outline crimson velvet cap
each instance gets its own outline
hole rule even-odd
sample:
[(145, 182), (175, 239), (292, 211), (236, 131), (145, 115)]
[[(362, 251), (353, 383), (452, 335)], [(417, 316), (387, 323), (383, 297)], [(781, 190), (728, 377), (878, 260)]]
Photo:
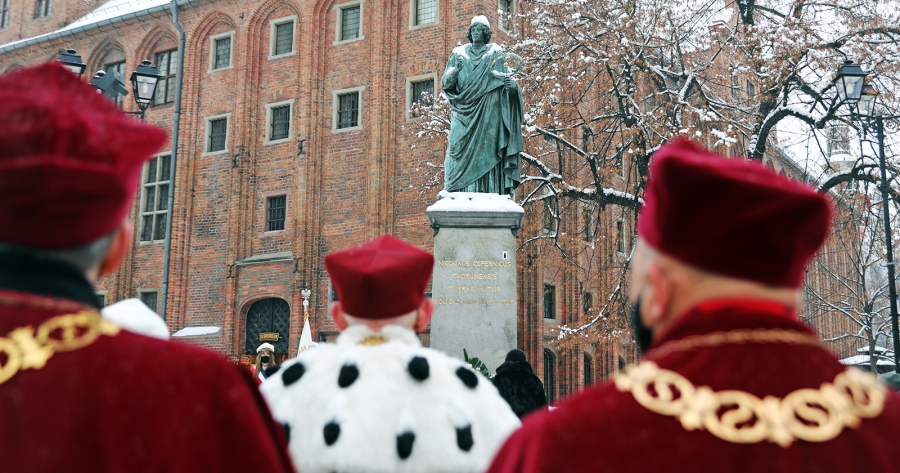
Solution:
[(355, 317), (367, 319), (385, 319), (410, 313), (421, 305), (428, 282), (432, 275), (434, 260), (432, 254), (410, 245), (390, 235), (384, 235), (352, 248), (326, 255), (325, 265), (344, 312)]
[(89, 244), (113, 232), (123, 221), (129, 212), (139, 181), (143, 163), (167, 141), (167, 134), (163, 129), (145, 124), (121, 111), (104, 96), (55, 61), (38, 66), (22, 69), (0, 76), (0, 212), (0, 242), (39, 249), (69, 249)]
[(653, 156), (648, 183), (638, 224), (638, 233), (645, 242), (659, 251), (689, 265), (718, 274), (780, 287), (801, 287), (806, 265), (824, 241), (829, 231), (832, 209), (827, 197), (810, 187), (781, 176), (759, 163), (717, 155), (685, 139), (678, 139), (658, 150)]

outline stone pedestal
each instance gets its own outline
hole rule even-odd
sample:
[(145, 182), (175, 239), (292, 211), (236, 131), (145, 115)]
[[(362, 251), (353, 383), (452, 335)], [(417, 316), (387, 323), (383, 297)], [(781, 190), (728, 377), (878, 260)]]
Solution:
[(435, 235), (434, 250), (435, 260), (432, 293), (436, 306), (431, 325), (431, 346), (452, 356), (463, 359), (463, 348), (472, 356), (480, 358), (492, 372), (503, 362), (508, 351), (517, 347), (516, 233), (521, 226), (525, 211), (507, 196), (477, 193), (451, 193), (442, 191), (437, 202), (426, 210)]

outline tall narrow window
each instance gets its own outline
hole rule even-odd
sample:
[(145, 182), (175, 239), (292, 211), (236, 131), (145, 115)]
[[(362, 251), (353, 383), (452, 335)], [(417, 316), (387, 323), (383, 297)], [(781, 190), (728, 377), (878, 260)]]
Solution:
[(294, 20), (290, 20), (282, 23), (276, 23), (274, 27), (274, 41), (273, 45), (272, 56), (278, 56), (288, 54), (293, 52), (294, 26)]
[(592, 209), (586, 205), (582, 210), (583, 216), (583, 237), (585, 241), (591, 241), (594, 236), (594, 225), (592, 213)]
[(231, 49), (232, 47), (231, 42), (232, 38), (229, 36), (214, 40), (214, 65), (212, 69), (220, 69), (228, 67), (231, 65)]
[(6, 29), (9, 25), (9, 0), (0, 0), (0, 29)]
[(95, 295), (96, 301), (98, 306), (102, 308), (106, 306), (106, 299), (107, 295), (105, 292), (101, 293), (102, 292), (96, 292)]
[(543, 317), (549, 319), (556, 319), (556, 287), (551, 284), (544, 284), (543, 295)]
[(514, 0), (499, 0), (499, 6), (500, 18), (499, 24), (501, 28), (507, 30), (511, 30), (512, 20), (512, 16), (514, 13)]
[(340, 32), (339, 41), (346, 41), (355, 39), (360, 37), (361, 13), (361, 7), (359, 4), (340, 9)]
[(626, 250), (625, 231), (625, 225), (623, 220), (619, 219), (616, 223), (616, 248), (618, 253), (624, 254)]
[(359, 125), (358, 119), (359, 115), (359, 92), (357, 91), (338, 95), (338, 119), (337, 128), (342, 129), (355, 127)]
[(586, 387), (593, 383), (593, 367), (592, 358), (588, 355), (584, 353), (584, 368), (583, 366), (584, 372), (584, 386)]
[(159, 296), (159, 292), (155, 290), (151, 291), (144, 291), (140, 292), (140, 300), (149, 308), (154, 312), (158, 311), (157, 310), (157, 305)]
[(558, 202), (556, 198), (552, 197), (544, 198), (543, 228), (547, 232), (551, 232), (555, 231), (558, 220)]
[(163, 155), (150, 160), (146, 167), (141, 199), (141, 218), (140, 241), (147, 242), (164, 240), (166, 235), (166, 219), (168, 211), (168, 194), (170, 183), (170, 172), (171, 156)]
[(416, 26), (435, 22), (437, 18), (437, 0), (414, 0), (415, 9), (414, 16), (415, 20), (414, 25)]
[(752, 98), (751, 99), (755, 97), (755, 86), (752, 82), (748, 81), (747, 84), (747, 94), (748, 98)]
[(547, 402), (549, 403), (555, 401), (556, 387), (556, 358), (550, 350), (545, 349), (543, 356), (544, 367), (543, 372), (543, 380)]
[(432, 103), (434, 92), (434, 78), (427, 78), (429, 79), (412, 82), (410, 84), (410, 102), (411, 106), (417, 103), (420, 103), (424, 105), (429, 105)]
[(207, 152), (211, 152), (224, 151), (226, 148), (228, 119), (224, 117), (209, 120), (209, 131)]
[(289, 138), (290, 134), (291, 104), (271, 107), (270, 112), (270, 125), (269, 140), (272, 141), (285, 139)]
[[(129, 78), (125, 78), (125, 61), (119, 61), (113, 63), (105, 64), (102, 70), (107, 71), (111, 68), (115, 70), (119, 74), (126, 80)], [(116, 105), (120, 108), (122, 108), (124, 101), (124, 95), (117, 93), (115, 101)]]
[(586, 291), (582, 293), (582, 299), (583, 311), (586, 315), (593, 307), (594, 301), (593, 294), (590, 292)]
[(161, 77), (158, 83), (153, 103), (157, 105), (174, 102), (176, 87), (176, 76), (178, 57), (178, 49), (165, 51), (156, 53), (156, 62), (157, 68)]
[(34, 18), (40, 18), (44, 17), (49, 16), (50, 12), (51, 0), (36, 0), (35, 7), (35, 13)]
[(277, 231), (285, 229), (286, 211), (286, 196), (282, 195), (280, 196), (268, 197), (267, 209), (268, 207), (266, 231)]

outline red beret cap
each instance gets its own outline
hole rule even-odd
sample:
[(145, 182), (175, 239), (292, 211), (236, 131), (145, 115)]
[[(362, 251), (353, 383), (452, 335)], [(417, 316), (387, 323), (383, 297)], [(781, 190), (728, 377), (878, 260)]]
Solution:
[(689, 265), (718, 274), (780, 287), (801, 287), (806, 266), (827, 237), (830, 227), (832, 208), (826, 196), (807, 186), (782, 177), (759, 163), (719, 156), (685, 139), (679, 139), (661, 148), (653, 155), (649, 179), (638, 224), (638, 233), (645, 242), (659, 251)]
[(352, 316), (367, 319), (385, 319), (410, 313), (421, 305), (434, 265), (433, 255), (410, 245), (390, 235), (385, 235), (349, 249), (326, 255), (325, 265), (344, 312)]
[(23, 69), (0, 76), (0, 212), (0, 242), (40, 249), (62, 249), (79, 247), (93, 242), (111, 233), (122, 223), (129, 211), (139, 182), (142, 164), (167, 141), (167, 135), (163, 129), (145, 124), (121, 111), (107, 98), (56, 62)]

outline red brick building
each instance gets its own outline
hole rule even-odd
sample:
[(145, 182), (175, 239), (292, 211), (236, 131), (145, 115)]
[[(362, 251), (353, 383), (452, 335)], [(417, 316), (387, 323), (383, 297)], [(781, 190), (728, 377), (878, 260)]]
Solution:
[[(145, 168), (142, 189), (132, 212), (136, 235), (125, 266), (97, 286), (106, 303), (137, 296), (157, 310), (161, 304), (166, 214), (172, 212), (171, 258), (166, 321), (173, 333), (186, 327), (220, 326), (219, 332), (191, 339), (233, 358), (256, 349), (260, 332), (279, 332), (278, 353), (295, 354), (303, 319), (302, 290), (311, 289), (310, 319), (314, 340), (332, 340), (337, 332), (325, 312), (331, 289), (322, 263), (324, 255), (388, 232), (428, 250), (433, 246), (425, 210), (437, 193), (423, 190), (426, 162), (443, 162), (444, 146), (424, 146), (402, 127), (409, 121), (409, 105), (424, 92), (436, 91), (450, 50), (463, 41), (472, 16), (485, 13), (493, 23), (494, 42), (507, 43), (508, 18), (498, 18), (498, 11), (516, 11), (516, 0), (405, 0), (391, 3), (368, 0), (175, 0), (179, 22), (184, 31), (184, 69), (178, 74), (179, 34), (172, 20), (170, 2), (157, 0), (0, 0), (0, 72), (55, 58), (64, 49), (75, 48), (88, 66), (86, 76), (113, 66), (127, 77), (142, 60), (150, 59), (165, 76), (145, 120), (173, 130), (178, 80), (183, 80), (177, 154), (171, 145)], [(595, 215), (589, 244), (599, 269), (595, 279), (583, 281), (560, 258), (530, 246), (519, 255), (519, 343), (556, 398), (604, 377), (634, 356), (630, 344), (559, 350), (555, 340), (559, 325), (578, 323), (596, 299), (606, 298), (632, 243), (633, 215), (606, 212)], [(540, 232), (541, 214), (530, 211), (523, 236)], [(171, 210), (163, 198), (173, 184), (176, 192)], [(136, 110), (131, 96), (122, 100), (124, 109)], [(167, 170), (173, 155), (177, 161), (175, 177)], [(626, 179), (628, 163), (622, 163), (621, 180)]]

